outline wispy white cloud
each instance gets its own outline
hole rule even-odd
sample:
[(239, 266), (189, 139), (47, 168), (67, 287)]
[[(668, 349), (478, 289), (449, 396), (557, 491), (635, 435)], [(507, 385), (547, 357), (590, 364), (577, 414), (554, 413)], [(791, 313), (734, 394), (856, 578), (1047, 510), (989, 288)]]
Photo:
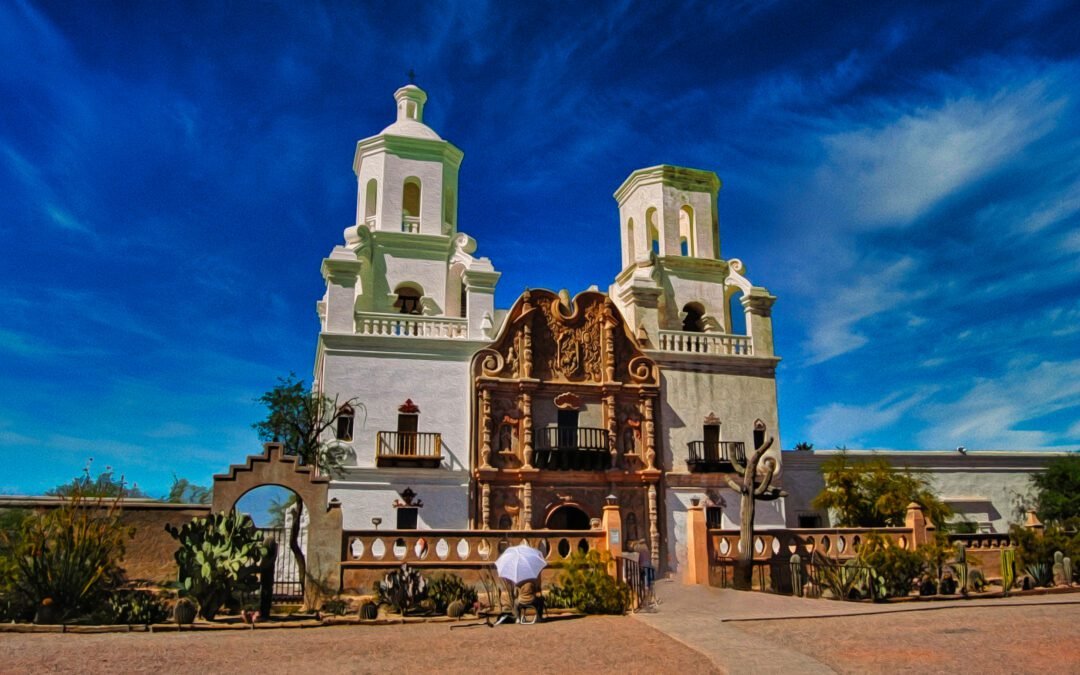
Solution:
[(865, 405), (857, 405), (832, 403), (815, 410), (809, 417), (808, 438), (819, 447), (827, 447), (863, 444), (863, 438), (868, 434), (885, 428), (895, 423), (929, 398), (935, 391), (931, 388), (923, 388), (915, 392), (905, 395), (897, 394), (891, 395), (883, 400)]
[(820, 288), (821, 309), (809, 328), (806, 349), (809, 355), (809, 365), (818, 364), (864, 346), (868, 341), (867, 337), (859, 331), (859, 322), (895, 309), (905, 303), (913, 301), (922, 291), (915, 290), (906, 282), (918, 266), (913, 258), (904, 257), (874, 272), (866, 274), (837, 288)]
[(917, 437), (922, 446), (938, 448), (959, 445), (988, 448), (1019, 449), (1058, 446), (1068, 436), (1051, 430), (1023, 428), (1046, 416), (1068, 410), (1080, 411), (1080, 359), (1053, 362), (1022, 359), (1014, 361), (1006, 372), (993, 379), (979, 379), (958, 398), (951, 401), (937, 401), (923, 410), (923, 415), (930, 423)]
[(947, 98), (938, 105), (896, 110), (883, 124), (828, 135), (822, 139), (828, 158), (817, 174), (819, 188), (828, 195), (831, 203), (850, 212), (852, 225), (860, 229), (911, 224), (943, 199), (988, 174), (1053, 129), (1058, 113), (1064, 108), (1065, 98), (1048, 90), (1046, 81), (1036, 80), (1016, 89), (998, 91), (987, 99), (974, 92), (957, 99)]

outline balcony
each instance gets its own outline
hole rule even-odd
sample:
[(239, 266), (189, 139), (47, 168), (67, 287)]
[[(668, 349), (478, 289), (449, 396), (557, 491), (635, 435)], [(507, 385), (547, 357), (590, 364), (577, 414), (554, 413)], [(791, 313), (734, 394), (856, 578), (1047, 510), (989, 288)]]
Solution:
[(399, 314), (368, 312), (356, 312), (354, 317), (356, 334), (361, 335), (415, 338), (468, 339), (468, 320), (459, 318), (436, 318), (407, 314)]
[(441, 434), (428, 432), (409, 432), (381, 431), (377, 433), (376, 467), (438, 468), (441, 464)]
[(693, 441), (688, 444), (688, 450), (687, 469), (693, 473), (718, 472), (734, 472), (733, 458), (743, 465), (746, 461), (745, 452), (745, 446), (744, 442), (719, 441)]
[(611, 459), (608, 442), (608, 430), (599, 428), (569, 427), (550, 427), (537, 430), (533, 465), (538, 469), (555, 470), (582, 470), (587, 471), (606, 470), (610, 465)]
[(658, 336), (659, 350), (678, 353), (735, 356), (753, 356), (753, 351), (752, 339), (748, 336), (717, 333), (708, 333), (660, 330)]

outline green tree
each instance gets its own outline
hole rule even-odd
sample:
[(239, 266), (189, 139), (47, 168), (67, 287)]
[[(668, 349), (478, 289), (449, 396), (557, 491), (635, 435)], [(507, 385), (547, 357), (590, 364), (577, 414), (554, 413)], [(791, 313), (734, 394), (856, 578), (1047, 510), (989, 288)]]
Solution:
[[(287, 377), (277, 379), (279, 384), (256, 399), (267, 407), (267, 418), (252, 425), (262, 441), (283, 443), (285, 454), (296, 455), (302, 464), (314, 466), (318, 472), (330, 475), (340, 474), (345, 458), (344, 449), (339, 446), (329, 445), (335, 426), (345, 410), (364, 411), (364, 406), (355, 399), (343, 402), (312, 391), (292, 373)], [(309, 578), (304, 554), (298, 541), (303, 512), (303, 500), (296, 500), (295, 515), (291, 522), (289, 534), (289, 546), (296, 560), (299, 574), (305, 582), (305, 588), (318, 581)]]
[(936, 525), (943, 526), (952, 513), (951, 509), (935, 494), (927, 481), (906, 471), (897, 470), (885, 459), (878, 457), (854, 461), (846, 451), (842, 451), (822, 464), (821, 469), (825, 484), (823, 491), (811, 503), (816, 508), (830, 510), (840, 527), (894, 527), (903, 525), (908, 505), (913, 502), (919, 504), (928, 518)]
[(105, 470), (95, 477), (92, 472), (93, 458), (89, 458), (82, 470), (82, 474), (73, 478), (68, 482), (57, 486), (45, 493), (52, 496), (69, 497), (77, 494), (82, 498), (92, 499), (97, 498), (143, 498), (147, 496), (134, 484), (128, 485), (123, 475), (117, 477), (112, 467), (106, 466)]
[(168, 494), (164, 497), (164, 501), (171, 503), (196, 504), (210, 504), (212, 499), (212, 492), (211, 488), (195, 484), (184, 478), (180, 478), (173, 474), (173, 482)]
[(1036, 493), (1035, 501), (1037, 514), (1044, 523), (1057, 522), (1064, 523), (1072, 519), (1080, 519), (1080, 452), (1070, 454), (1050, 461), (1045, 471), (1032, 475), (1030, 479)]
[(807, 442), (799, 442), (795, 444), (794, 449), (796, 451), (809, 451), (813, 450), (814, 444)]

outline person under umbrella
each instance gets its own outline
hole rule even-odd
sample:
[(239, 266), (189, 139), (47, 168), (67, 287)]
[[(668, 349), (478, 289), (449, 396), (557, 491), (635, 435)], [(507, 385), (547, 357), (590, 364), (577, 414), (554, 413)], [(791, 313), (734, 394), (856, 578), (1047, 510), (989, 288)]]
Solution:
[(532, 606), (536, 611), (536, 620), (542, 620), (543, 601), (540, 591), (540, 574), (547, 564), (542, 552), (524, 543), (506, 549), (495, 562), (496, 569), (500, 577), (508, 581), (516, 587), (515, 607), (519, 623), (523, 620), (523, 608)]

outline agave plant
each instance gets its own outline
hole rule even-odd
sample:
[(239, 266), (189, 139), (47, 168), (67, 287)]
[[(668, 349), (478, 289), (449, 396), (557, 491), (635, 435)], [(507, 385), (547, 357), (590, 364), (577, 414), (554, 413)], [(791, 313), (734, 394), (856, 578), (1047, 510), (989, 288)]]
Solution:
[(1053, 583), (1052, 567), (1048, 563), (1041, 562), (1028, 565), (1025, 572), (1034, 580), (1035, 585), (1040, 587), (1051, 586)]

